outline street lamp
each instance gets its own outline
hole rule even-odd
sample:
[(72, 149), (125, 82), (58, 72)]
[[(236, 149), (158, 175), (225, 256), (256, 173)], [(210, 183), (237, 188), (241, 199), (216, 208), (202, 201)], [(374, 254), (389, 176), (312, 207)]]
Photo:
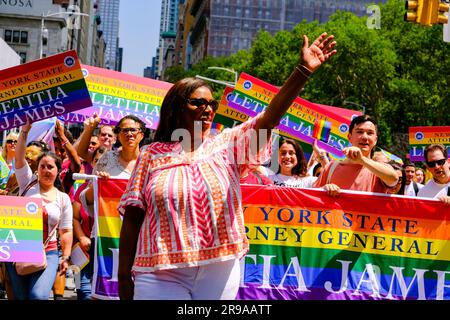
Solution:
[(227, 86), (233, 87), (234, 88), (238, 80), (238, 74), (235, 70), (221, 67), (217, 67), (213, 66), (214, 67), (208, 67), (208, 69), (213, 69), (226, 71), (234, 74), (235, 80), (234, 82), (225, 81), (213, 79), (207, 77), (199, 76), (201, 75), (196, 75), (196, 79), (197, 78), (204, 80), (209, 81)]
[(39, 57), (41, 60), (43, 53), (43, 37), (45, 28), (44, 23), (45, 18), (58, 15), (78, 16), (89, 16), (89, 14), (77, 12), (76, 11), (70, 12), (66, 11), (62, 11), (62, 12), (53, 13), (49, 13), (46, 15), (43, 14), (45, 13), (42, 13), (41, 18), (41, 23), (40, 42), (39, 40), (40, 46)]
[(357, 106), (362, 108), (362, 113), (364, 116), (365, 112), (365, 107), (364, 105), (352, 102), (353, 101), (344, 100), (343, 104), (344, 103), (345, 104), (349, 104)]

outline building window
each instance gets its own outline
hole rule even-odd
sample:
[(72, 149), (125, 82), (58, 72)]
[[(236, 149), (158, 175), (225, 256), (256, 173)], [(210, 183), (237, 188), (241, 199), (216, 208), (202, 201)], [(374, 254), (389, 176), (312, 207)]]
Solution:
[(13, 33), (13, 38), (12, 42), (15, 43), (19, 43), (20, 41), (20, 31), (16, 30), (14, 30)]
[(26, 61), (26, 56), (27, 56), (26, 52), (18, 52), (19, 55), (21, 59), (21, 63), (25, 63)]
[(12, 30), (5, 30), (4, 34), (4, 38), (5, 42), (12, 42)]
[(13, 30), (5, 29), (4, 34), (4, 38), (5, 42), (16, 43), (27, 44), (28, 42), (28, 31)]
[(20, 43), (25, 44), (29, 43), (28, 42), (28, 32), (26, 31), (21, 31), (20, 35), (21, 35), (20, 39)]

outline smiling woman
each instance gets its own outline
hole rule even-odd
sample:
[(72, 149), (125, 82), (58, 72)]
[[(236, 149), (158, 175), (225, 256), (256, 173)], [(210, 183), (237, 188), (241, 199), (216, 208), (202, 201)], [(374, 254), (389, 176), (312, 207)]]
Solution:
[(275, 185), (291, 187), (307, 188), (311, 188), (314, 183), (317, 179), (317, 177), (307, 175), (307, 163), (302, 148), (296, 141), (289, 139), (281, 139), (279, 145), (279, 156), (278, 154), (279, 167), (278, 172), (274, 175), (273, 175), (268, 178), (272, 179)]

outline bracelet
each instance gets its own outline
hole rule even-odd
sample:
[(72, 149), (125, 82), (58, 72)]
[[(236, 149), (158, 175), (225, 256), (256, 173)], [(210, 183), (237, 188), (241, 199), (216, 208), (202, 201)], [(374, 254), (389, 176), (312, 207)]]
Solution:
[(67, 139), (60, 145), (63, 147), (69, 142)]
[(70, 256), (61, 256), (60, 261), (60, 263), (64, 261), (68, 261), (69, 263), (70, 259)]
[(309, 77), (313, 72), (303, 65), (301, 64), (295, 67), (295, 69), (307, 78), (309, 78)]

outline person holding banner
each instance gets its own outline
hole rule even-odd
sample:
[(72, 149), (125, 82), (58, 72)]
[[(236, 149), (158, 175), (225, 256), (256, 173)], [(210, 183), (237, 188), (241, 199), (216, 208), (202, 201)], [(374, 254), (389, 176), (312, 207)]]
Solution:
[(14, 171), (14, 162), (17, 142), (18, 136), (16, 132), (10, 132), (6, 137), (5, 143), (2, 149), (1, 157), (0, 162), (1, 170), (0, 185), (0, 189), (5, 189), (9, 178)]
[(420, 189), (418, 193), (418, 197), (422, 197), (435, 198), (449, 205), (450, 205), (450, 185), (449, 187), (450, 179), (450, 159), (448, 159), (448, 152), (444, 145), (440, 144), (427, 145), (424, 152), (425, 164), (428, 170), (432, 173), (433, 179), (430, 179), (427, 184)]
[[(47, 267), (43, 270), (23, 276), (17, 274), (13, 263), (7, 263), (7, 269), (13, 288), (14, 298), (18, 300), (48, 300), (57, 274), (65, 274), (69, 264), (72, 242), (72, 208), (69, 196), (56, 187), (62, 187), (59, 181), (59, 172), (61, 168), (61, 161), (53, 152), (42, 152), (37, 159), (38, 168), (35, 176), (31, 170), (25, 158), (25, 147), (27, 135), (32, 125), (28, 123), (21, 128), (18, 140), (15, 161), (16, 176), (19, 186), (19, 195), (24, 196), (41, 198), (43, 202), (43, 223), (44, 241), (49, 236), (50, 230), (57, 230), (51, 236), (45, 250), (47, 262)], [(58, 232), (62, 251), (62, 258), (58, 261), (59, 257), (56, 232)]]
[(300, 61), (265, 111), (237, 126), (223, 131), (215, 136), (210, 136), (210, 128), (219, 103), (213, 99), (211, 87), (204, 80), (193, 78), (183, 79), (174, 84), (167, 93), (161, 106), (160, 119), (153, 142), (142, 149), (124, 194), (119, 205), (119, 211), (123, 216), (119, 247), (119, 295), (121, 299), (151, 300), (156, 299), (235, 299), (240, 283), (240, 260), (247, 252), (249, 247), (245, 232), (239, 180), (247, 171), (268, 161), (271, 153), (271, 131), (280, 121), (312, 73), (336, 53), (334, 37), (323, 33), (310, 45), (305, 34)]
[(273, 181), (275, 185), (288, 187), (311, 188), (318, 177), (307, 175), (307, 163), (302, 148), (295, 140), (289, 139), (280, 139), (279, 144), (279, 152), (278, 156), (279, 168), (276, 174), (269, 176), (269, 178)]
[(349, 127), (348, 139), (352, 146), (347, 147), (342, 150), (346, 157), (345, 161), (333, 161), (325, 167), (314, 186), (317, 187), (322, 187), (332, 196), (337, 196), (341, 189), (373, 192), (386, 193), (388, 189), (396, 186), (398, 181), (398, 176), (394, 169), (389, 164), (371, 160), (372, 152), (377, 142), (378, 130), (376, 121), (368, 115), (362, 115), (357, 117), (353, 118)]

